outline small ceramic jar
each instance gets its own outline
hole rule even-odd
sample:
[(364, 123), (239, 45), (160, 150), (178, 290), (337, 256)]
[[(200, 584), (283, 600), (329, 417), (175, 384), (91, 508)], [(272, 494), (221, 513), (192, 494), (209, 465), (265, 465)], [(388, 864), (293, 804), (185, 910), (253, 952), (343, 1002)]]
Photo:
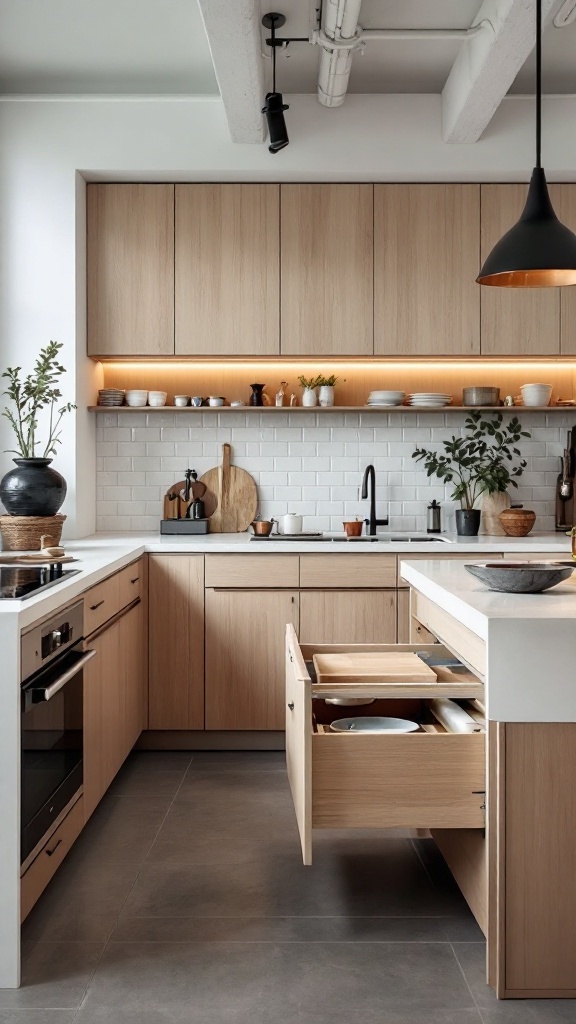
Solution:
[(161, 407), (165, 405), (167, 397), (167, 393), (162, 391), (150, 391), (148, 394), (148, 402), (151, 407)]
[(190, 396), (184, 395), (174, 395), (174, 403), (176, 407), (187, 407), (190, 400)]

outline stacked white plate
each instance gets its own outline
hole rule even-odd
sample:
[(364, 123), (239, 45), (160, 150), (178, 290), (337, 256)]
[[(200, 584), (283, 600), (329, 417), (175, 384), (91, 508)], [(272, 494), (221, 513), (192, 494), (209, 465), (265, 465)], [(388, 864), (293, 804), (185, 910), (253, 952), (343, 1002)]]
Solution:
[(375, 407), (388, 407), (401, 405), (405, 397), (405, 393), (400, 391), (383, 391), (371, 391), (368, 397), (367, 405)]
[(123, 405), (125, 393), (124, 390), (108, 388), (110, 389), (100, 389), (98, 393), (98, 406), (117, 407)]
[(417, 393), (409, 395), (409, 403), (411, 406), (433, 408), (448, 406), (452, 400), (452, 396), (447, 394), (439, 393)]

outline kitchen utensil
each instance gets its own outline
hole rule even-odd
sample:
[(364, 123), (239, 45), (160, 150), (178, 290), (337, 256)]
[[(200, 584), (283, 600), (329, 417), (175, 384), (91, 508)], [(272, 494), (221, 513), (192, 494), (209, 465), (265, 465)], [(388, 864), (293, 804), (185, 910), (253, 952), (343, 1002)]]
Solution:
[(366, 717), (341, 719), (330, 724), (330, 730), (337, 732), (348, 732), (378, 734), (389, 733), (408, 733), (418, 731), (420, 727), (417, 723), (407, 720), (389, 717)]
[(472, 575), (478, 578), (491, 590), (507, 593), (539, 593), (553, 587), (569, 578), (572, 574), (575, 568), (574, 564), (565, 562), (545, 562), (539, 563), (517, 562), (515, 563), (485, 563), (465, 564), (464, 568)]
[(125, 396), (127, 405), (131, 407), (142, 407), (146, 406), (148, 399), (148, 392), (144, 390), (127, 390)]
[(190, 400), (190, 396), (184, 395), (174, 395), (174, 403), (176, 407), (187, 407)]
[(548, 406), (552, 395), (552, 385), (544, 384), (527, 384), (520, 387), (523, 404), (530, 407), (541, 406)]
[(196, 479), (195, 471), (188, 471), (190, 475), (188, 480), (182, 480), (172, 485), (166, 493), (164, 498), (163, 515), (163, 520), (183, 519), (186, 515), (187, 507), (191, 500), (202, 499), (206, 491), (206, 485)]
[(29, 554), (17, 554), (10, 556), (4, 553), (0, 557), (0, 564), (11, 565), (25, 564), (32, 565), (59, 564), (77, 561), (76, 557), (70, 555), (56, 556), (46, 555), (39, 551), (37, 554), (27, 553)]
[(231, 446), (226, 442), (222, 447), (222, 465), (210, 470), (202, 476), (201, 481), (207, 488), (204, 496), (206, 516), (210, 518), (210, 532), (222, 533), (246, 531), (256, 514), (258, 505), (257, 490), (254, 480), (246, 471), (231, 465)]
[(441, 507), (439, 502), (433, 499), (429, 506), (427, 506), (427, 533), (432, 534), (436, 534), (441, 532)]
[(255, 535), (260, 536), (268, 537), (270, 534), (276, 521), (272, 519), (268, 521), (264, 520), (255, 520), (250, 524), (252, 527)]
[(193, 396), (191, 399), (191, 405), (196, 408), (198, 408), (202, 406), (202, 404), (203, 400), (201, 396)]
[(314, 654), (313, 661), (317, 676), (318, 683), (370, 682), (411, 683), (435, 683), (437, 679), (436, 673), (414, 652), (352, 652), (332, 654)]
[(509, 508), (503, 510), (498, 517), (500, 523), (506, 535), (516, 537), (528, 536), (536, 521), (536, 512), (526, 509)]
[(338, 706), (357, 706), (368, 705), (375, 702), (376, 698), (374, 697), (343, 697), (341, 698), (325, 698), (325, 703)]
[(224, 405), (225, 401), (224, 397), (220, 396), (210, 396), (208, 400), (210, 407), (220, 407)]
[(446, 728), (448, 732), (457, 733), (469, 733), (482, 732), (482, 725), (477, 721), (455, 702), (447, 698), (436, 698), (430, 702), (430, 709), (435, 718)]
[(465, 406), (483, 406), (498, 405), (500, 400), (500, 389), (497, 387), (483, 386), (464, 387), (462, 394), (462, 404)]
[(266, 385), (262, 384), (255, 383), (250, 385), (252, 392), (249, 399), (249, 404), (252, 406), (263, 406), (264, 403), (262, 394), (263, 390)]
[(302, 533), (303, 525), (303, 516), (293, 513), (289, 513), (281, 517), (281, 533), (285, 535), (293, 535)]
[(161, 407), (165, 406), (167, 398), (167, 393), (163, 391), (150, 391), (148, 394), (148, 402), (151, 407)]
[(350, 537), (360, 537), (362, 533), (363, 522), (360, 520), (356, 520), (354, 521), (344, 521), (343, 526), (347, 536)]
[(116, 389), (100, 389), (98, 392), (98, 400), (97, 404), (100, 406), (117, 407), (123, 405), (125, 393), (124, 390)]
[(42, 556), (55, 557), (63, 557), (65, 554), (65, 549), (60, 546), (50, 546), (51, 537), (48, 535), (42, 535), (40, 540), (41, 548), (40, 553)]

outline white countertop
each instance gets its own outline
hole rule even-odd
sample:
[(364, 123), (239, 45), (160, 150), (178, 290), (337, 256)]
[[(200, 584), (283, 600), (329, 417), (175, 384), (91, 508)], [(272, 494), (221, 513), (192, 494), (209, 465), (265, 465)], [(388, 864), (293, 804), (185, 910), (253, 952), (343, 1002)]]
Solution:
[(415, 562), (402, 559), (400, 571), (403, 578), (413, 587), (485, 641), (487, 658), (486, 678), (487, 716), (493, 721), (576, 722), (576, 577), (540, 594), (508, 594), (492, 592), (464, 569), (464, 562), (432, 559)]

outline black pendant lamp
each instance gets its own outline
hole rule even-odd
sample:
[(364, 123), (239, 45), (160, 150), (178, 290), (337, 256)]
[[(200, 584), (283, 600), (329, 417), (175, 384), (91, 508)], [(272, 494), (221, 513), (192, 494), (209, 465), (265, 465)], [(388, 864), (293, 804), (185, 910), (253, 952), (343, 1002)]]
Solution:
[(519, 288), (554, 287), (576, 285), (576, 235), (558, 220), (549, 197), (545, 174), (541, 164), (541, 104), (542, 100), (541, 77), (541, 0), (536, 0), (536, 165), (533, 170), (525, 206), (519, 221), (496, 244), (485, 261), (477, 280), (480, 285)]
[(284, 103), (282, 94), (276, 91), (276, 28), (284, 26), (286, 20), (285, 16), (277, 13), (268, 13), (262, 19), (262, 24), (271, 30), (272, 62), (273, 76), (272, 91), (266, 94), (266, 101), (262, 111), (266, 118), (269, 136), (269, 152), (273, 154), (284, 148), (289, 144), (289, 140), (284, 115), (284, 111), (290, 108)]

